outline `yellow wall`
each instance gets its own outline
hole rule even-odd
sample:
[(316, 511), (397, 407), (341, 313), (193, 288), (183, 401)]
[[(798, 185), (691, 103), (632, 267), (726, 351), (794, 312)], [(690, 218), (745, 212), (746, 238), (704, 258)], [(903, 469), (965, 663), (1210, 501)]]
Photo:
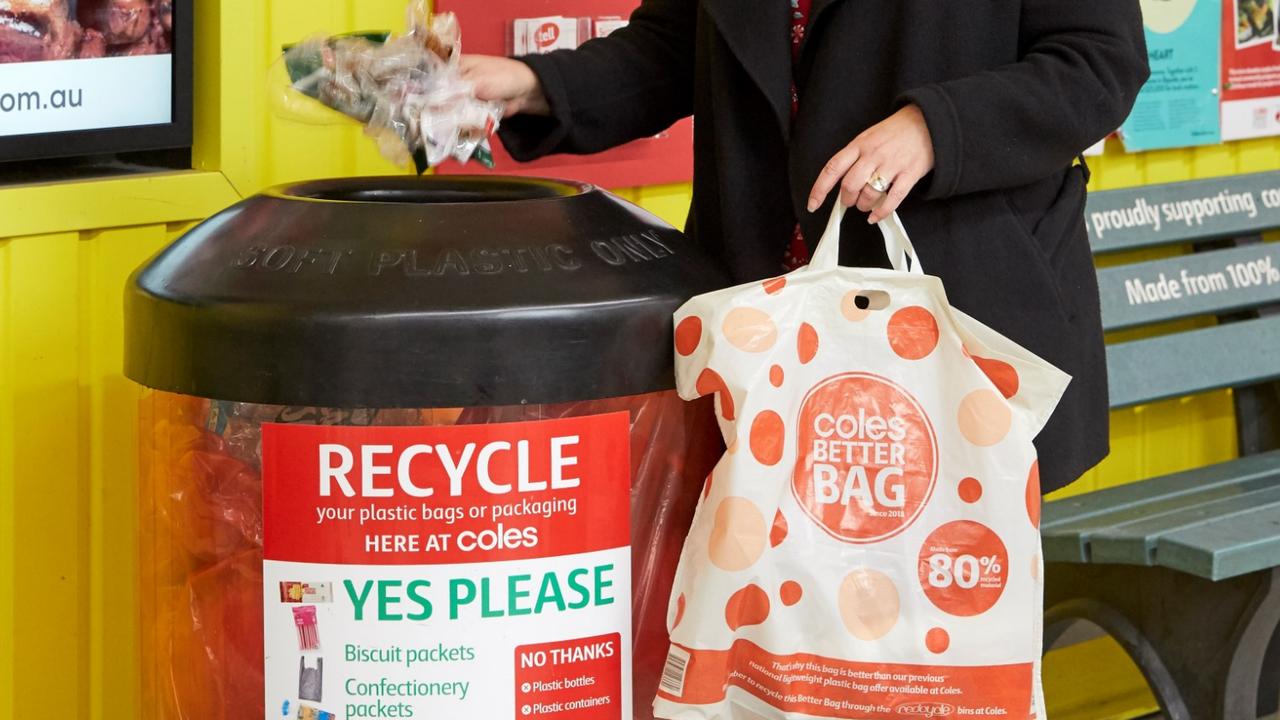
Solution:
[[(1167, 401), (1158, 405), (1112, 413), (1112, 454), (1100, 467), (1067, 490), (1066, 494), (1077, 493), (1232, 458), (1236, 455), (1235, 426), (1229, 394), (1224, 392), (1193, 398)], [(1095, 168), (1091, 189), (1109, 189), (1128, 186), (1280, 169), (1280, 139), (1268, 139), (1190, 150), (1174, 150), (1131, 155), (1123, 154), (1115, 141), (1110, 141), (1107, 156), (1090, 164)]]
[[(121, 289), (130, 270), (201, 218), (266, 185), (308, 177), (393, 172), (353, 125), (305, 125), (278, 117), (265, 79), (281, 44), (312, 32), (400, 26), (403, 0), (199, 0), (197, 6), (197, 170), (134, 178), (0, 189), (0, 718), (136, 718), (137, 696), (135, 590), (135, 388), (121, 376)], [(1229, 398), (1223, 393), (1115, 414), (1114, 457), (1076, 487), (1082, 490), (1229, 458), (1235, 451)], [(1096, 166), (1095, 187), (1104, 188), (1280, 167), (1280, 143), (1267, 141), (1228, 147), (1127, 157), (1113, 148)], [(629, 190), (622, 193), (675, 224), (682, 222), (689, 192), (679, 185)], [(1099, 707), (1074, 683), (1051, 680), (1065, 697), (1062, 715), (1100, 720)], [(1091, 660), (1071, 665), (1106, 668), (1105, 647), (1072, 651)]]

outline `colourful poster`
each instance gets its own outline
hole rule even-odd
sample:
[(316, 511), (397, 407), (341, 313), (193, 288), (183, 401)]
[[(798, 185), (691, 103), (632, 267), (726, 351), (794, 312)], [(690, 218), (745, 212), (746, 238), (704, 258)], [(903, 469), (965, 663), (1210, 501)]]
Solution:
[(1218, 90), (1220, 71), (1219, 33), (1220, 3), (1238, 0), (1141, 0), (1152, 76), (1140, 93), (1132, 113), (1120, 129), (1126, 149), (1133, 151), (1212, 144), (1220, 141)]
[(1280, 39), (1277, 35), (1277, 0), (1223, 0), (1222, 136), (1225, 141), (1280, 135)]

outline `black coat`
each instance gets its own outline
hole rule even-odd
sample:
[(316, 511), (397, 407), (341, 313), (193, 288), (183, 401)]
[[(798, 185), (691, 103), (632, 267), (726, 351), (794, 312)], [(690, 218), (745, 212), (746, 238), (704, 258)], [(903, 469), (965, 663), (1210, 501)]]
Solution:
[[(790, 12), (787, 0), (644, 0), (627, 27), (573, 51), (523, 58), (541, 79), (553, 116), (508, 119), (501, 138), (515, 157), (526, 160), (554, 152), (591, 153), (656, 133), (691, 113), (695, 119), (694, 189), (687, 233), (721, 257), (739, 283), (775, 275), (797, 217), (811, 246), (819, 238), (832, 202), (813, 214), (805, 212), (807, 193), (825, 162), (858, 134), (908, 102), (922, 108), (935, 145), (936, 166), (905, 201), (900, 212), (927, 271), (942, 277), (951, 303), (1060, 367), (1075, 378), (1053, 418), (1037, 440), (1044, 491), (1067, 485), (1108, 453), (1107, 387), (1096, 276), (1083, 222), (1085, 172), (1072, 162), (1081, 151), (1122, 124), (1148, 71), (1139, 0), (813, 0), (810, 26), (795, 74), (802, 102), (793, 124), (790, 117)], [(879, 236), (859, 213), (851, 213), (842, 238), (843, 260), (851, 265), (883, 262)]]

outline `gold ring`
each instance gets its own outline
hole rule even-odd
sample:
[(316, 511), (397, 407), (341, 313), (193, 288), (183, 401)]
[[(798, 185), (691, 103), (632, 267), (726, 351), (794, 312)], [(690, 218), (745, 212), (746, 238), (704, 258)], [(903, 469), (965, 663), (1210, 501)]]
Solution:
[(872, 177), (868, 183), (869, 186), (874, 190), (880, 193), (884, 193), (888, 191), (890, 187), (890, 183), (884, 179), (884, 178), (877, 174)]

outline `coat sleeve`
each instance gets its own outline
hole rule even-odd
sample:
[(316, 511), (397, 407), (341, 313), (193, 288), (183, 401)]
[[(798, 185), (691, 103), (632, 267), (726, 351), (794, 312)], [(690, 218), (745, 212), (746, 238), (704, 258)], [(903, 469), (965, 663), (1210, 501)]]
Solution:
[(935, 165), (930, 179), (924, 180), (923, 195), (931, 199), (1027, 184), (1069, 166), (1075, 156), (1122, 125), (1149, 74), (1144, 29), (1138, 0), (1022, 0), (1018, 62), (968, 77), (925, 85), (907, 92), (898, 99), (899, 106), (912, 103), (922, 109), (934, 143)]
[(520, 57), (540, 79), (551, 110), (550, 117), (516, 116), (504, 122), (499, 134), (506, 148), (517, 160), (526, 161), (552, 153), (589, 154), (660, 132), (692, 112), (697, 0), (644, 0), (631, 16), (628, 25), (603, 38), (590, 40), (575, 50)]

